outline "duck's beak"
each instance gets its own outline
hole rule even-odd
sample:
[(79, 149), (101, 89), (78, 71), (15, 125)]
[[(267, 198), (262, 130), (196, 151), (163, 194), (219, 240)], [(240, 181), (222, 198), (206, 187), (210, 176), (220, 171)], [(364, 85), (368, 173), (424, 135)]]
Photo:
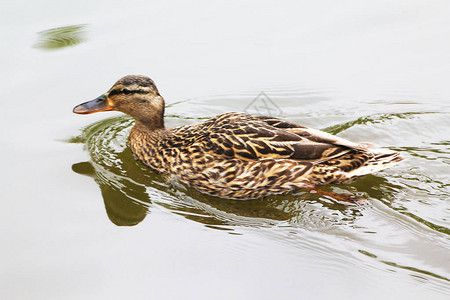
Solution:
[(77, 106), (73, 109), (73, 112), (79, 114), (88, 114), (97, 112), (102, 111), (107, 111), (114, 110), (114, 108), (113, 107), (109, 105), (106, 94), (103, 94), (95, 99), (81, 104)]

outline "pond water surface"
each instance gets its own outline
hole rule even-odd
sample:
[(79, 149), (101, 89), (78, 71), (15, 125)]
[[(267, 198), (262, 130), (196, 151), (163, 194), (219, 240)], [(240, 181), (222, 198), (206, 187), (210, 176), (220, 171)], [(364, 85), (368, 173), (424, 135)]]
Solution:
[[(46, 0), (40, 3), (10, 2), (1, 11), (2, 25), (1, 117), (2, 186), (0, 280), (0, 299), (392, 299), (448, 299), (450, 292), (450, 96), (448, 80), (450, 76), (450, 4), (446, 1), (378, 1), (373, 3), (324, 1), (254, 2), (229, 1), (225, 2), (201, 1), (189, 5), (181, 1), (159, 2), (144, 1), (65, 3)], [(359, 142), (368, 141), (399, 152), (408, 159), (393, 168), (364, 177), (350, 184), (325, 186), (323, 190), (356, 195), (366, 199), (365, 203), (351, 204), (303, 191), (293, 194), (243, 201), (214, 198), (175, 183), (135, 161), (126, 141), (134, 120), (115, 112), (83, 116), (71, 114), (73, 106), (103, 94), (117, 79), (128, 74), (143, 74), (152, 77), (167, 103), (166, 127), (186, 125), (229, 111), (276, 114), (288, 120)]]

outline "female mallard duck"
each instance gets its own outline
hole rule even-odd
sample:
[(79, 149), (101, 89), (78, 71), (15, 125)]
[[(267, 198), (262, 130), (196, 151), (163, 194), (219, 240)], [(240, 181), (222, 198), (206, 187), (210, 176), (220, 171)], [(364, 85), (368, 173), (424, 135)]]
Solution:
[(146, 165), (156, 170), (169, 173), (176, 179), (188, 184), (200, 191), (211, 195), (228, 198), (243, 199), (255, 198), (271, 194), (280, 194), (303, 188), (310, 189), (317, 185), (336, 183), (348, 183), (361, 176), (387, 168), (403, 160), (399, 153), (386, 150), (368, 150), (368, 144), (359, 144), (316, 130), (268, 116), (257, 116), (235, 112), (222, 114), (208, 120), (191, 125), (174, 128), (164, 128), (164, 100), (151, 79), (145, 76), (130, 75), (122, 78), (106, 93), (93, 100), (76, 106), (73, 111), (79, 114), (87, 114), (100, 111), (117, 110), (129, 115), (135, 119), (135, 124), (130, 133), (129, 140), (130, 147), (135, 156)]

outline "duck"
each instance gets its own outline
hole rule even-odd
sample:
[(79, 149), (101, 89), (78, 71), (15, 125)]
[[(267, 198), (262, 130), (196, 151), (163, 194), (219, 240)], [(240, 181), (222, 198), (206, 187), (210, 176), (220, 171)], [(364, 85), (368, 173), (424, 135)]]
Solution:
[(120, 111), (132, 117), (135, 121), (128, 138), (128, 144), (135, 158), (147, 166), (193, 188), (205, 194), (228, 199), (251, 199), (292, 192), (304, 189), (313, 190), (322, 185), (349, 183), (365, 175), (379, 171), (397, 164), (404, 159), (399, 152), (383, 149), (376, 149), (372, 143), (356, 143), (324, 132), (275, 117), (255, 115), (239, 112), (228, 112), (194, 124), (172, 128), (165, 127), (164, 122), (165, 102), (153, 81), (149, 77), (142, 75), (129, 75), (120, 79), (105, 93), (95, 99), (76, 106), (72, 111), (77, 114), (88, 114), (104, 111)]

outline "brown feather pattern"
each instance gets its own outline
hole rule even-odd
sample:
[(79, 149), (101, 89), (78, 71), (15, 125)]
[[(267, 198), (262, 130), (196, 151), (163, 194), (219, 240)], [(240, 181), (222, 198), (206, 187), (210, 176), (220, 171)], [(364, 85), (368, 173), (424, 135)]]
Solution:
[[(347, 183), (360, 176), (348, 176), (348, 173), (363, 166), (375, 158), (376, 154), (359, 145), (325, 133), (292, 123), (269, 117), (264, 117), (235, 112), (220, 115), (208, 120), (192, 125), (169, 129), (157, 130), (151, 132), (134, 127), (130, 134), (130, 145), (137, 158), (154, 169), (171, 174), (177, 179), (205, 193), (221, 197), (243, 199), (254, 198), (272, 194), (279, 194), (311, 186), (335, 183)], [(398, 153), (385, 154), (392, 159), (398, 158)]]

